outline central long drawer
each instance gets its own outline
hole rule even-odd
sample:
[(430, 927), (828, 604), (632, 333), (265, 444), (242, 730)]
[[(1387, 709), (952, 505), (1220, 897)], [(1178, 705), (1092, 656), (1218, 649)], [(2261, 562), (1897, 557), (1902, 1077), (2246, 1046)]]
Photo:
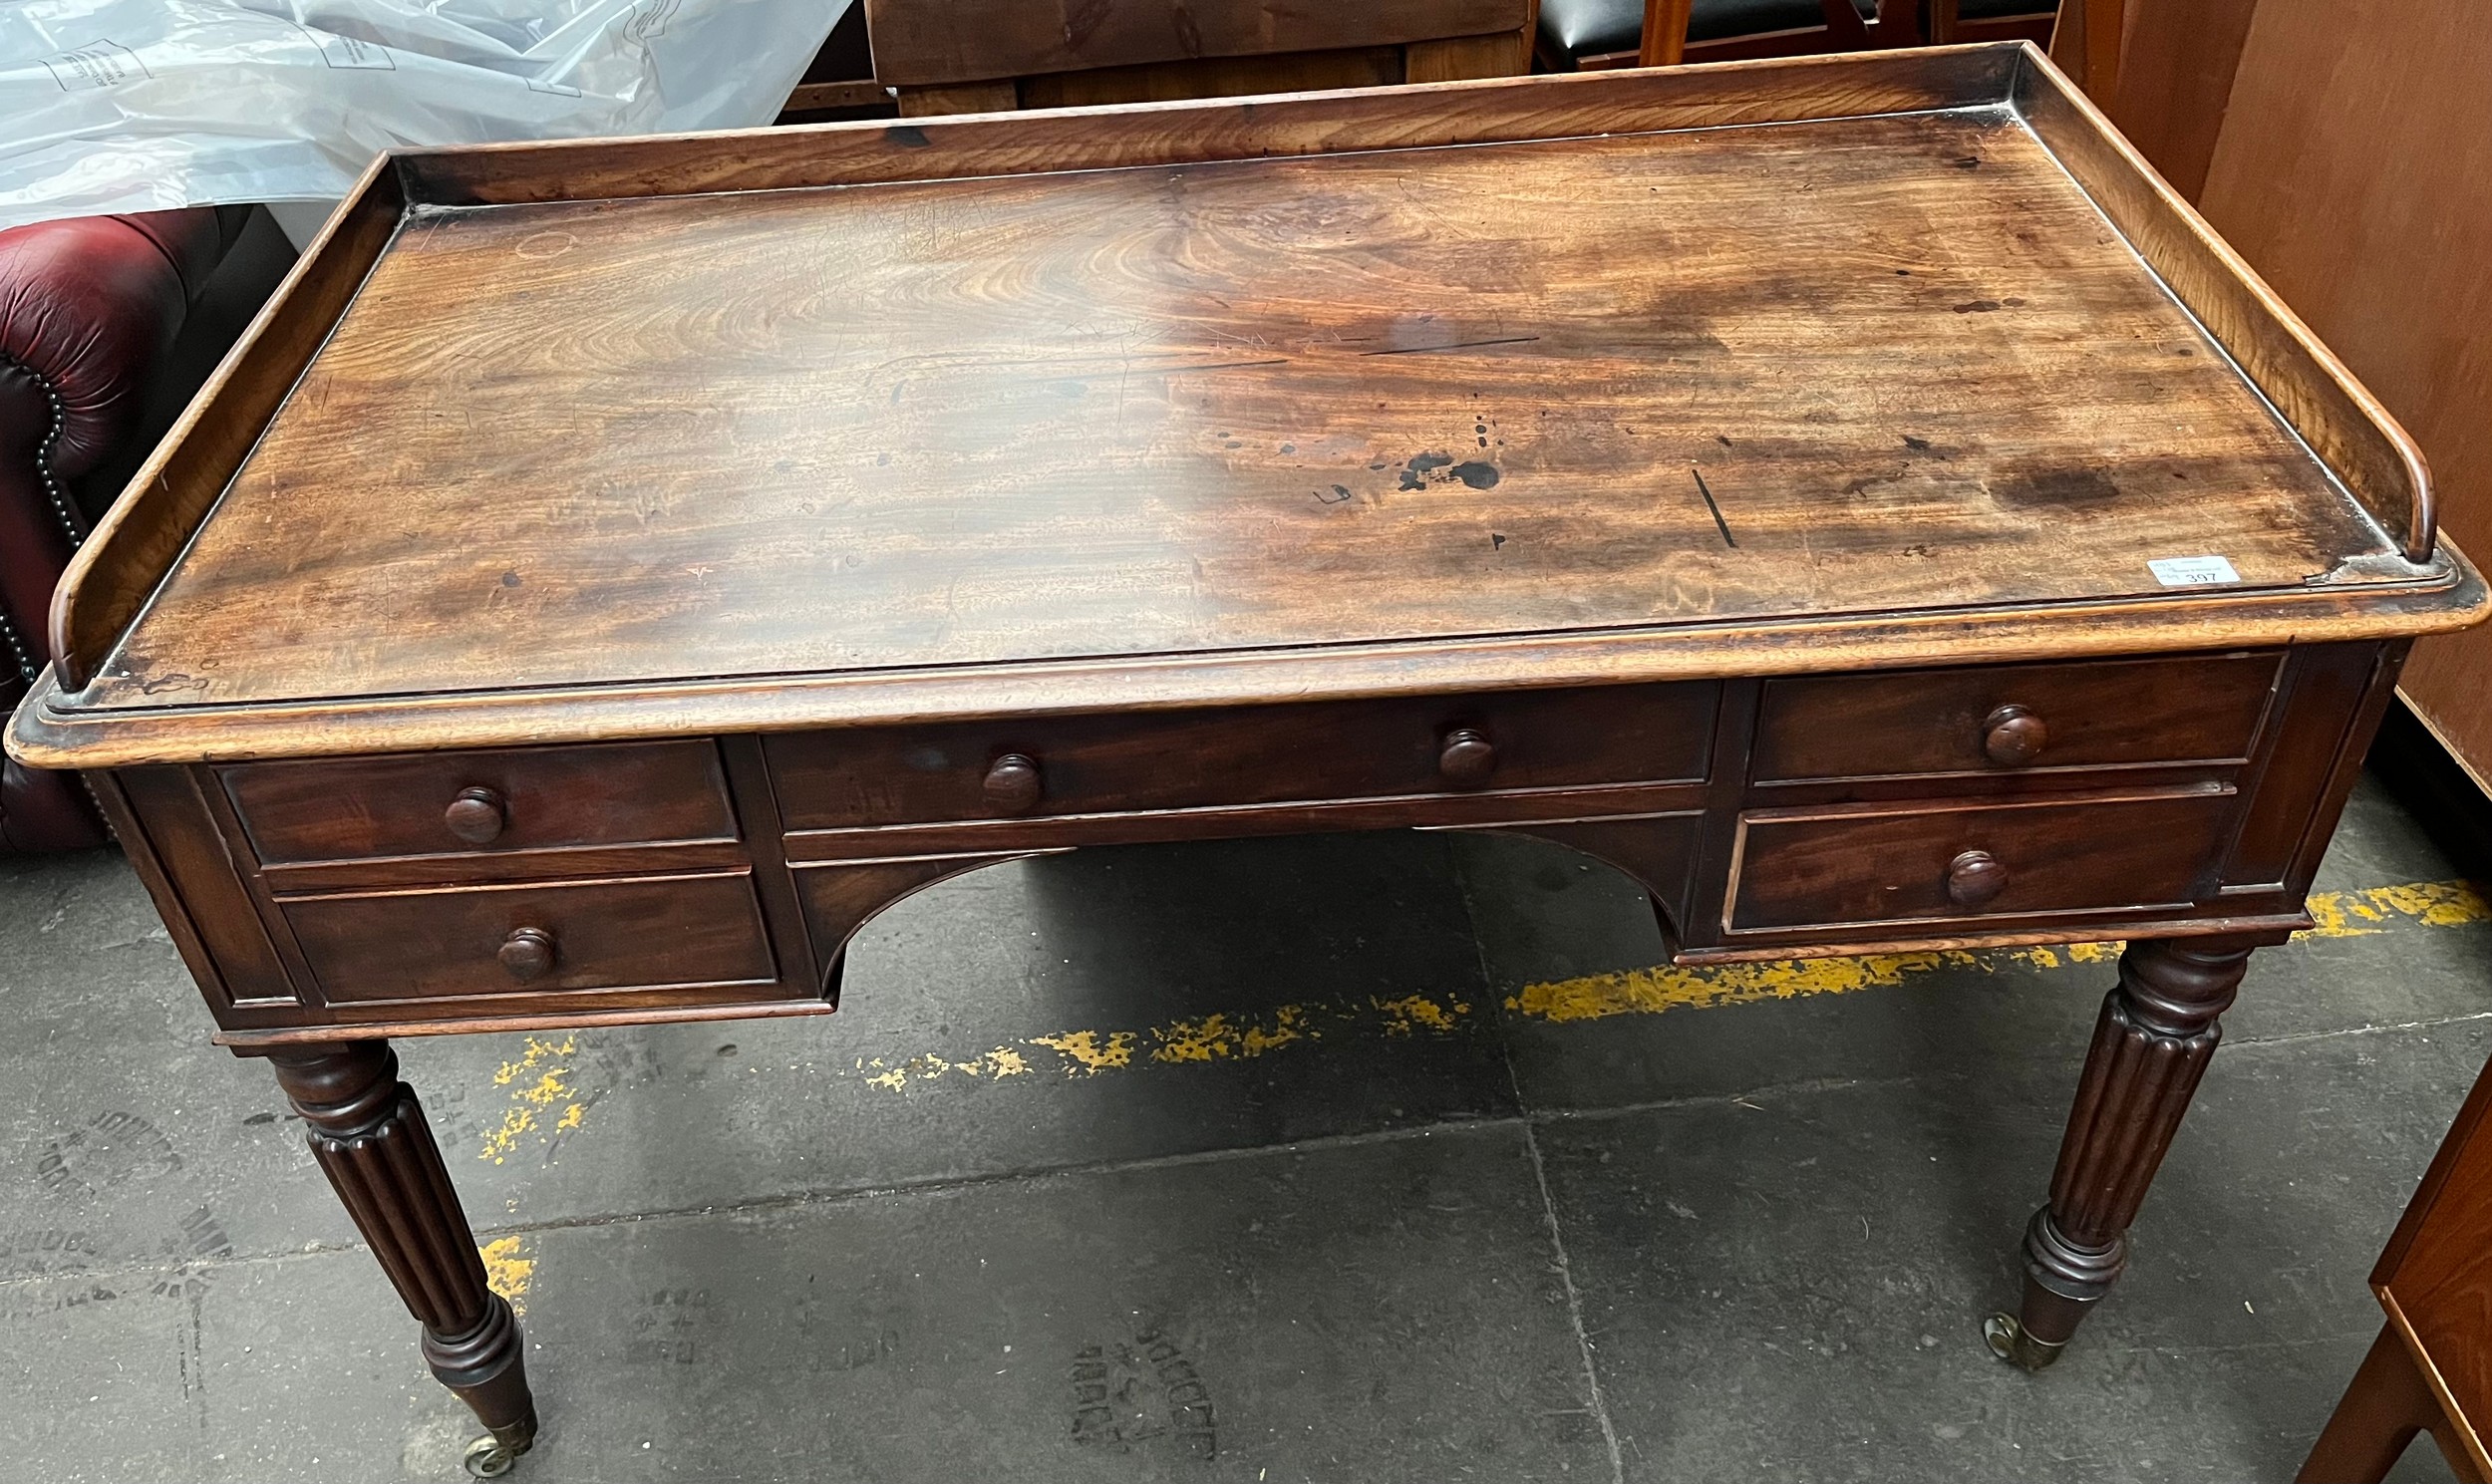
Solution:
[(1706, 776), (1720, 687), (1709, 683), (1512, 693), (1480, 698), (1410, 698), (881, 730), (835, 731), (770, 737), (766, 745), (783, 824), (790, 829), (825, 829), (1485, 791), (1699, 781)]

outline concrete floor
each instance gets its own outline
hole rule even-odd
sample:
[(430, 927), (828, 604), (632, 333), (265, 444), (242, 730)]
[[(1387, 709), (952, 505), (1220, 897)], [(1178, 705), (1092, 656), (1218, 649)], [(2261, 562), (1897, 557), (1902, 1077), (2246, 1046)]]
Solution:
[[(1667, 971), (1642, 899), (1610, 871), (1532, 842), (1394, 834), (1099, 852), (997, 868), (912, 898), (859, 940), (836, 1019), (417, 1041), (403, 1046), (502, 1288), (521, 1304), (546, 1430), (520, 1481), (1337, 1481), (2285, 1480), (2380, 1323), (2362, 1278), (2492, 1042), (2492, 920), (2462, 889), (2390, 891), (2458, 874), (2387, 797), (2366, 782), (2320, 883), (2327, 931), (2260, 957), (2207, 1083), (2136, 1230), (2134, 1268), (2055, 1371), (2029, 1377), (1988, 1357), (1978, 1321), (2016, 1293), (2015, 1240), (2043, 1183), (2108, 965), (2064, 953), (1701, 974)], [(0, 1480), (452, 1481), (470, 1421), (422, 1371), (408, 1321), (313, 1167), (266, 1071), (207, 1045), (208, 1020), (142, 892), (114, 854), (0, 864)], [(2426, 1443), (2394, 1478), (2446, 1478)]]

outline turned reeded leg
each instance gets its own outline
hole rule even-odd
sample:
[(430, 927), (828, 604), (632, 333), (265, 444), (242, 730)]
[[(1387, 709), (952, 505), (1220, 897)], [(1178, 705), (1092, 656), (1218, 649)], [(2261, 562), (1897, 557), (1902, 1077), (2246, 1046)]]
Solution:
[(2219, 1039), (2218, 1017), (2231, 1004), (2253, 949), (2226, 939), (2132, 943), (2121, 957), (2118, 983), (2107, 997), (2085, 1061), (2045, 1207), (2035, 1212), (2023, 1243), (2026, 1279), (2020, 1314), (1995, 1316), (1985, 1328), (1991, 1346), (2001, 1357), (2033, 1370), (2052, 1363), (2090, 1308), (2106, 1294), (2127, 1260), (2126, 1235)]
[(471, 1408), (490, 1433), (468, 1449), (467, 1471), (484, 1478), (503, 1473), (532, 1443), (538, 1425), (524, 1370), (520, 1331), (508, 1303), (490, 1291), (474, 1239), (417, 1097), (399, 1077), (397, 1058), (387, 1042), (374, 1040), (278, 1051), (270, 1056), (278, 1081), (309, 1129), (309, 1146), (407, 1307), (423, 1327), (422, 1351), (434, 1374)]

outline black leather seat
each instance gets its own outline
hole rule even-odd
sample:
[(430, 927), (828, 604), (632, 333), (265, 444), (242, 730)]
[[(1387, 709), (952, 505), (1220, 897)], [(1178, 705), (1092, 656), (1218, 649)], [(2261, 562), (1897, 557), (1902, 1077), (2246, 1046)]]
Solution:
[[(1592, 56), (1636, 51), (1640, 45), (1644, 0), (1543, 0), (1539, 20), (1541, 51), (1574, 61)], [(1690, 39), (1699, 41), (1823, 25), (1823, 12), (1817, 0), (1695, 0), (1691, 13)], [(1855, 2), (1866, 20), (1874, 14), (1874, 3)]]
[[(1596, 56), (1634, 52), (1640, 47), (1643, 0), (1542, 0), (1539, 22), (1539, 51), (1543, 58), (1563, 68)], [(1694, 0), (1688, 40), (1698, 43), (1765, 33), (1823, 26), (1824, 13), (1817, 0)], [(2049, 0), (1960, 0), (1960, 16), (1970, 20), (2020, 16), (2050, 9)], [(1875, 17), (1875, 0), (1854, 0), (1865, 21)]]

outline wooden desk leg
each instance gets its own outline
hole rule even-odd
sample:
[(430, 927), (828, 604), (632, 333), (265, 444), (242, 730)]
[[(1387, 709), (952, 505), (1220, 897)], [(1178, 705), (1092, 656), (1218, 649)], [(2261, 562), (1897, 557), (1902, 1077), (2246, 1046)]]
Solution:
[(422, 1351), (434, 1374), (471, 1408), (490, 1433), (469, 1445), (466, 1462), (469, 1474), (490, 1478), (505, 1472), (532, 1443), (538, 1423), (524, 1371), (521, 1333), (507, 1301), (490, 1291), (477, 1247), (415, 1092), (398, 1077), (398, 1061), (387, 1041), (371, 1040), (273, 1051), (269, 1057), (283, 1091), (308, 1124), (311, 1150), (408, 1308), (423, 1326)]
[(2106, 998), (2075, 1097), (2046, 1205), (2034, 1214), (2024, 1241), (2026, 1281), (2019, 1316), (1995, 1315), (1984, 1328), (1991, 1346), (2002, 1358), (2032, 1370), (2053, 1362), (2089, 1309), (2106, 1294), (2127, 1261), (2126, 1234), (2221, 1035), (2217, 1019), (2233, 1000), (2253, 950), (2229, 940), (2206, 939), (2132, 943), (2121, 957), (2118, 983)]
[[(2384, 1477), (2418, 1433), (2442, 1422), (2440, 1405), (2392, 1325), (2383, 1326), (2298, 1475), (2303, 1484), (2373, 1484)], [(2472, 1470), (2458, 1470), (2463, 1478)]]

